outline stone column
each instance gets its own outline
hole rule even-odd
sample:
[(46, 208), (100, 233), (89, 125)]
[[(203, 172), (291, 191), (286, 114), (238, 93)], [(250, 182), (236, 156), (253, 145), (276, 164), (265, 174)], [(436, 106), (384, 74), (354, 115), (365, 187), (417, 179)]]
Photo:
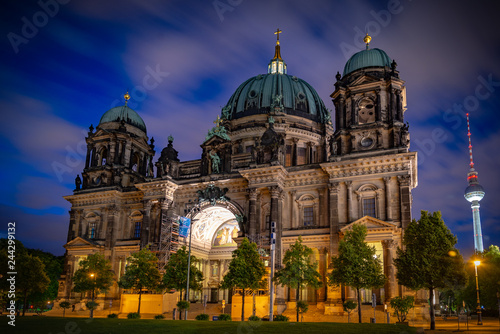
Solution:
[(338, 201), (338, 192), (339, 186), (338, 182), (330, 182), (329, 187), (329, 214), (330, 236), (330, 253), (333, 255), (337, 253), (337, 249), (339, 240), (339, 234), (338, 236), (339, 228)]
[(292, 166), (296, 166), (297, 165), (298, 153), (298, 139), (296, 138), (292, 138), (293, 143), (292, 154)]
[(411, 199), (410, 184), (411, 178), (410, 180), (410, 175), (397, 176), (400, 190), (400, 205), (401, 209), (400, 210), (401, 214), (400, 221), (401, 219), (402, 228), (405, 229), (411, 221)]
[(346, 189), (346, 199), (347, 203), (346, 222), (348, 225), (351, 221), (352, 217), (352, 181), (345, 181)]
[(327, 280), (326, 276), (327, 272), (327, 255), (328, 253), (326, 248), (323, 248), (319, 249), (319, 256), (318, 271), (320, 274), (323, 282), (323, 286), (319, 289), (317, 291), (317, 301), (318, 303), (323, 302), (325, 302), (327, 297)]
[(152, 205), (151, 200), (145, 200), (144, 203), (143, 217), (143, 221), (141, 225), (141, 230), (140, 247), (141, 249), (145, 247), (150, 241), (151, 234), (150, 223), (150, 217), (151, 209)]
[(89, 168), (90, 161), (90, 157), (92, 149), (92, 146), (91, 145), (87, 145), (87, 152), (85, 165), (85, 169)]
[(107, 215), (107, 223), (106, 248), (108, 249), (112, 249), (115, 245), (118, 233), (118, 217), (120, 210), (120, 208), (114, 205), (109, 207), (108, 206)]
[(377, 122), (382, 121), (381, 110), (381, 98), (380, 94), (381, 90), (379, 89), (375, 90), (376, 94), (375, 108), (376, 114), (376, 120)]
[(391, 207), (391, 203), (390, 182), (391, 178), (389, 177), (384, 177), (383, 180), (384, 180), (385, 192), (385, 220), (390, 221), (394, 220), (393, 219)]
[(384, 261), (384, 274), (386, 275), (387, 279), (385, 286), (384, 285), (385, 291), (385, 297), (386, 301), (390, 301), (393, 297), (397, 296), (397, 286), (395, 274), (396, 270), (393, 262), (395, 255), (396, 242), (393, 240), (382, 240), (383, 251)]
[(248, 231), (248, 235), (255, 235), (257, 231), (257, 212), (256, 203), (259, 192), (256, 188), (249, 188), (247, 191), (249, 198), (249, 213), (248, 220), (249, 226)]
[(69, 211), (70, 216), (70, 220), (68, 230), (67, 238), (67, 242), (72, 241), (70, 240), (74, 239), (75, 233), (74, 229), (75, 227), (75, 209), (74, 211), (73, 209)]

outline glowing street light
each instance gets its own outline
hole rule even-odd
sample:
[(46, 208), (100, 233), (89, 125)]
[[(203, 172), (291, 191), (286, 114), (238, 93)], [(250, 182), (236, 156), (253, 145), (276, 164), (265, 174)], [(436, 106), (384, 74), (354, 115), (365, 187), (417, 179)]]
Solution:
[(477, 267), (482, 263), (478, 260), (476, 260), (475, 262), (474, 260), (475, 270), (476, 287), (477, 299), (477, 310), (478, 320), (477, 325), (483, 325), (482, 320), (482, 316), (481, 309), (479, 292), (478, 279), (478, 274)]

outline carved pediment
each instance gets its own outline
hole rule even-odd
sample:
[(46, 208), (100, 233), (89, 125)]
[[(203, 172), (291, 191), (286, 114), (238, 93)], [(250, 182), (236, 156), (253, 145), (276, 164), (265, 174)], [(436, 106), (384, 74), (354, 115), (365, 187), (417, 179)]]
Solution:
[(67, 249), (76, 248), (91, 248), (98, 247), (97, 245), (90, 241), (82, 238), (80, 237), (76, 237), (76, 238), (70, 241), (63, 246), (63, 247)]
[(351, 230), (353, 225), (355, 224), (359, 224), (363, 225), (367, 227), (368, 232), (375, 230), (379, 230), (382, 229), (387, 230), (387, 229), (391, 230), (395, 230), (397, 229), (397, 225), (393, 223), (380, 220), (369, 216), (365, 216), (347, 225), (339, 230), (343, 233), (344, 233), (349, 230)]
[(351, 86), (356, 86), (370, 83), (379, 82), (380, 80), (380, 78), (367, 74), (365, 74), (355, 79), (350, 85)]

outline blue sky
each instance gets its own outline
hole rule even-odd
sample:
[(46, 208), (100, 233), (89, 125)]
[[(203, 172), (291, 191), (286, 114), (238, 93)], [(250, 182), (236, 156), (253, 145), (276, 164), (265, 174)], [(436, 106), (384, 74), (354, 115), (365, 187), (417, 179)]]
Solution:
[(61, 197), (73, 193), (75, 176), (83, 170), (85, 146), (84, 137), (90, 124), (97, 125), (102, 114), (112, 107), (123, 103), (123, 95), (128, 88), (133, 96), (128, 104), (142, 116), (159, 153), (172, 134), (181, 160), (200, 158), (202, 139), (237, 86), (250, 77), (266, 71), (269, 60), (274, 55), (275, 29), (281, 28), (281, 53), (288, 66), (288, 73), (304, 79), (316, 89), (329, 109), (334, 109), (330, 98), (337, 71), (341, 72), (348, 57), (363, 47), (362, 36), (366, 30), (374, 37), (370, 46), (383, 49), (397, 62), (401, 78), (406, 81), (408, 108), (404, 119), (410, 122), (411, 148), (419, 153), (419, 185), (413, 192), (413, 217), (418, 219), (421, 210), (442, 211), (444, 220), (458, 239), (458, 247), (467, 258), (473, 251), (472, 215), (470, 207), (463, 197), (468, 169), (467, 130), (463, 111), (470, 111), (474, 159), (486, 195), (480, 206), (485, 247), (500, 244), (499, 203), (500, 140), (498, 111), (500, 107), (500, 38), (498, 34), (497, 13), (500, 8), (496, 1), (467, 2), (463, 1), (251, 1), (245, 0), (187, 1), (135, 1), (28, 0), (21, 2), (11, 1), (1, 13), (2, 51), (0, 55), (0, 71), (3, 83), (0, 92), (0, 110), (2, 118), (0, 141), (2, 152), (0, 181), (3, 189), (0, 196), (1, 234), (5, 235), (8, 221), (17, 221), (16, 236), (28, 246), (62, 254), (67, 232), (69, 203)]

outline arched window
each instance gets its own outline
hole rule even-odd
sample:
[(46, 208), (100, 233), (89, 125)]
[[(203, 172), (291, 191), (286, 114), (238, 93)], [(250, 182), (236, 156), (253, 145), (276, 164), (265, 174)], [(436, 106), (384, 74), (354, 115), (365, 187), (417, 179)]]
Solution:
[(88, 234), (89, 239), (96, 239), (97, 235), (97, 223), (93, 222), (89, 224), (89, 236)]
[(100, 164), (101, 166), (105, 166), (108, 159), (108, 150), (105, 148), (104, 147), (101, 151), (100, 156)]
[(299, 207), (300, 216), (299, 221), (298, 227), (301, 228), (301, 227), (306, 228), (311, 228), (318, 225), (319, 213), (319, 199), (311, 194), (304, 194), (296, 201)]
[(141, 221), (137, 221), (135, 222), (134, 233), (134, 238), (138, 239), (139, 238), (141, 237), (141, 227), (142, 223)]
[(378, 207), (379, 203), (379, 195), (382, 190), (376, 186), (372, 184), (365, 184), (360, 186), (356, 192), (355, 192), (357, 196), (358, 200), (359, 213), (359, 217), (370, 216), (370, 217), (379, 218), (379, 213), (380, 211)]

